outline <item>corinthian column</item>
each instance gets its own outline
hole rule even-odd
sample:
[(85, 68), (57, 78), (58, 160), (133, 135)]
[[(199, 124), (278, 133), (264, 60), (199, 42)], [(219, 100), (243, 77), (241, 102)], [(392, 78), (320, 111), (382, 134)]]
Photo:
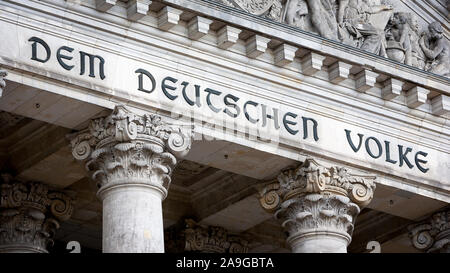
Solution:
[(282, 226), (289, 235), (287, 241), (294, 253), (346, 253), (353, 232), (355, 220), (361, 209), (371, 201), (375, 187), (375, 177), (350, 175), (345, 168), (336, 167), (326, 168), (319, 165), (314, 159), (306, 159), (304, 163), (298, 167), (282, 171), (278, 178), (278, 182), (272, 183), (261, 190), (260, 202), (263, 208), (270, 212), (275, 212), (275, 217), (281, 221)]
[(412, 225), (408, 227), (409, 231), (410, 231), (409, 235), (412, 241), (413, 246), (418, 249), (425, 252), (434, 253), (450, 253), (450, 211), (448, 208), (447, 210), (435, 213), (428, 219), (417, 224)]
[(73, 210), (72, 199), (61, 192), (54, 191), (50, 191), (46, 185), (35, 182), (26, 183), (12, 180), (10, 176), (6, 175), (2, 175), (0, 207), (0, 253), (47, 253), (47, 246), (53, 242), (52, 240), (59, 226), (59, 221), (63, 221), (69, 219)]
[(6, 86), (6, 82), (4, 81), (4, 77), (8, 76), (7, 75), (7, 72), (4, 70), (0, 68), (0, 97), (1, 97), (3, 90)]
[(201, 226), (191, 219), (186, 219), (186, 229), (184, 230), (185, 242), (185, 251), (191, 252), (210, 253), (248, 253), (248, 242), (240, 237), (239, 236), (230, 234), (226, 229), (216, 226)]
[(183, 156), (189, 151), (191, 143), (191, 130), (184, 131), (181, 127), (165, 123), (159, 115), (153, 114), (148, 114), (141, 116), (134, 114), (122, 106), (117, 106), (109, 117), (92, 120), (88, 129), (80, 133), (72, 140), (73, 156), (78, 160), (85, 160), (87, 170), (92, 171), (92, 178), (96, 181), (99, 188), (97, 195), (103, 202), (103, 252), (132, 252), (146, 253), (164, 252), (164, 240), (162, 210), (162, 200), (166, 197), (171, 180), (172, 171), (177, 161), (175, 156)]

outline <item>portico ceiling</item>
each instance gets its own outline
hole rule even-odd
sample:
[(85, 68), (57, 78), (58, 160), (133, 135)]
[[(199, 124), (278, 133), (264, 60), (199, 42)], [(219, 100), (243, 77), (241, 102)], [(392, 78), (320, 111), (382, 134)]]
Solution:
[[(204, 225), (222, 226), (230, 231), (253, 239), (251, 246), (254, 252), (287, 252), (282, 229), (272, 216), (261, 209), (258, 200), (258, 187), (276, 176), (279, 170), (295, 162), (289, 161), (272, 161), (267, 154), (220, 142), (201, 142), (194, 144), (191, 154), (188, 158), (180, 162), (174, 172), (168, 197), (163, 203), (165, 229), (187, 218), (192, 218)], [(71, 129), (3, 111), (0, 114), (0, 165), (2, 172), (12, 173), (16, 178), (26, 181), (40, 181), (54, 187), (63, 189), (76, 198), (75, 210), (71, 219), (63, 224), (56, 240), (63, 242), (74, 240), (79, 241), (82, 246), (93, 249), (101, 249), (101, 240), (102, 206), (96, 195), (96, 187), (81, 164), (73, 159), (66, 135), (74, 131)], [(376, 192), (373, 204), (368, 211), (382, 220), (356, 226), (354, 242), (350, 249), (354, 251), (364, 251), (365, 240), (371, 238), (375, 225), (394, 225), (398, 229), (388, 229), (376, 236), (386, 242), (398, 235), (397, 231), (413, 220), (421, 217), (445, 205), (444, 203), (386, 187), (380, 186)], [(367, 222), (370, 217), (365, 217), (363, 213), (357, 223)], [(265, 164), (261, 164), (257, 159), (266, 156)]]

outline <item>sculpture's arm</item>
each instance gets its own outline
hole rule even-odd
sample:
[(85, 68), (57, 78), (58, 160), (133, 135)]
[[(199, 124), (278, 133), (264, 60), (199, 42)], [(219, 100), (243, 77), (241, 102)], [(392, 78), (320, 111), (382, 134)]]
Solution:
[(428, 48), (424, 45), (423, 39), (420, 40), (420, 45), (426, 57), (430, 59), (435, 59), (444, 49), (444, 45), (443, 41), (438, 41), (438, 43), (436, 47), (432, 50)]

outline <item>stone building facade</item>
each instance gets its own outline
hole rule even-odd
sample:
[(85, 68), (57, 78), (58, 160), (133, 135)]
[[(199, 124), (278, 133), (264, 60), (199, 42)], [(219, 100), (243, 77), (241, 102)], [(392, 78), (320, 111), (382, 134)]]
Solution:
[(286, 252), (302, 253), (367, 252), (450, 252), (450, 28), (449, 1), (439, 0), (0, 0), (0, 194), (0, 252), (140, 252), (263, 253)]

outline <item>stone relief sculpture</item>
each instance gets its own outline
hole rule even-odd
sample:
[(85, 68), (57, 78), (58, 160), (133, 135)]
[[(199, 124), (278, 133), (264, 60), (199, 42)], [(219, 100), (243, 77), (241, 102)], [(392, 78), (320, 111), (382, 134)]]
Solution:
[(426, 31), (422, 31), (416, 16), (407, 12), (395, 12), (390, 0), (217, 0), (227, 5), (242, 9), (253, 14), (267, 17), (276, 21), (288, 24), (306, 31), (316, 33), (326, 38), (344, 43), (381, 56), (434, 73), (445, 76), (450, 77), (449, 42), (443, 35), (443, 28), (439, 22), (431, 23)]
[(419, 40), (422, 33), (420, 26), (418, 22), (417, 17), (410, 13), (407, 14), (407, 19), (409, 40), (411, 44), (411, 50), (409, 58), (406, 55), (407, 58), (405, 63), (424, 70), (426, 58), (424, 53), (422, 49), (419, 44)]
[(265, 16), (276, 21), (280, 21), (281, 17), (282, 4), (282, 0), (217, 0), (228, 6), (242, 9), (252, 14), (260, 16)]
[(338, 40), (337, 32), (336, 9), (336, 0), (286, 0), (282, 20), (290, 25), (296, 26), (302, 29), (309, 31), (316, 32), (323, 37), (334, 40)]

